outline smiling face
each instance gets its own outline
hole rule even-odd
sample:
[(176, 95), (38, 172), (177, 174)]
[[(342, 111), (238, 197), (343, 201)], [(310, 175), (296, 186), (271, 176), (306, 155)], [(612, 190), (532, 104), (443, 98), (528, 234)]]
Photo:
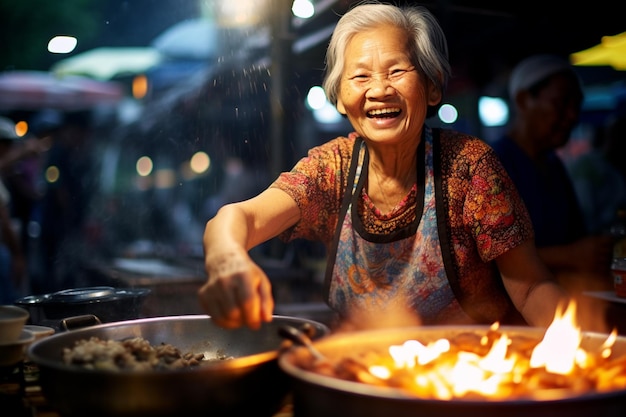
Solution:
[(409, 41), (405, 32), (393, 26), (383, 25), (362, 32), (352, 37), (347, 45), (344, 60), (344, 69), (339, 88), (337, 107), (341, 113), (346, 114), (355, 130), (364, 138), (373, 142), (394, 144), (418, 141), (426, 116), (428, 105), (437, 105), (441, 99), (441, 93), (429, 83), (418, 71), (411, 61), (408, 49)]

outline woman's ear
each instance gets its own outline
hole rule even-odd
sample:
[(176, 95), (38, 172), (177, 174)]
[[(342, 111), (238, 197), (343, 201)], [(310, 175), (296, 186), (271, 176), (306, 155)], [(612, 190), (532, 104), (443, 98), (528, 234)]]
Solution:
[(434, 83), (430, 82), (428, 82), (428, 105), (431, 106), (435, 106), (439, 105), (442, 100), (443, 96), (442, 97), (442, 92)]

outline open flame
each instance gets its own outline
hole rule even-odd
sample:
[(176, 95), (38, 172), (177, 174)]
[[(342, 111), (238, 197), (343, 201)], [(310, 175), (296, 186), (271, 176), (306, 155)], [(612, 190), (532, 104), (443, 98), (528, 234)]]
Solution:
[(449, 339), (443, 338), (424, 344), (416, 340), (407, 340), (403, 344), (390, 346), (387, 353), (376, 354), (368, 353), (357, 359), (353, 357), (343, 361), (335, 366), (335, 373), (342, 377), (381, 386), (400, 388), (421, 398), (449, 400), (457, 398), (470, 399), (513, 399), (517, 398), (552, 399), (594, 392), (626, 389), (626, 357), (611, 358), (613, 346), (618, 337), (615, 329), (599, 347), (586, 351), (582, 346), (583, 334), (576, 324), (576, 305), (572, 300), (564, 312), (560, 309), (542, 337), (530, 337), (502, 332), (498, 323), (494, 323), (483, 336), (476, 336), (471, 340), (461, 335)]
[(575, 325), (575, 318), (576, 308), (574, 303), (570, 303), (564, 314), (557, 313), (554, 320), (547, 330), (542, 341), (536, 346), (532, 353), (530, 360), (530, 366), (533, 368), (545, 367), (547, 371), (557, 374), (566, 375), (572, 373), (577, 364), (584, 367), (588, 356), (585, 351), (580, 348), (580, 343), (582, 339), (580, 328)]

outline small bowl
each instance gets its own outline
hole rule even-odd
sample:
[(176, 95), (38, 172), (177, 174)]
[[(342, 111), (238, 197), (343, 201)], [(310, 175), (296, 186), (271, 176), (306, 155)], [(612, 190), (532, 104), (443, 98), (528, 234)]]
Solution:
[(22, 330), (17, 340), (9, 342), (0, 342), (0, 367), (4, 367), (13, 366), (17, 364), (25, 358), (26, 349), (35, 339), (34, 334), (27, 330)]
[(0, 305), (0, 343), (7, 344), (5, 343), (14, 342), (21, 338), (21, 333), (30, 315), (26, 309), (12, 305)]
[(40, 339), (54, 334), (56, 329), (46, 326), (26, 324), (23, 329), (31, 332), (34, 336), (36, 341)]

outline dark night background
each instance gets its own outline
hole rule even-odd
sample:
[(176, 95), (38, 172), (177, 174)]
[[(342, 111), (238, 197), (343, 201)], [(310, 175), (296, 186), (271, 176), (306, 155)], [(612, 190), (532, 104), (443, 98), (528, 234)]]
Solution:
[[(592, 46), (600, 42), (602, 35), (614, 35), (626, 31), (626, 26), (615, 2), (604, 0), (584, 3), (576, 8), (574, 4), (552, 1), (463, 1), (441, 0), (428, 2), (402, 1), (395, 3), (412, 3), (425, 5), (437, 15), (448, 37), (451, 60), (456, 73), (470, 77), (476, 85), (480, 86), (488, 82), (499, 72), (529, 54), (537, 52), (551, 52), (566, 55)], [(66, 56), (51, 56), (45, 52), (45, 45), (52, 35), (69, 32), (78, 36), (79, 42), (74, 54), (99, 46), (144, 46), (166, 28), (175, 23), (198, 14), (198, 2), (187, 0), (110, 0), (106, 1), (68, 0), (53, 2), (46, 0), (28, 0), (24, 1), (0, 0), (0, 36), (2, 47), (0, 70), (15, 69), (47, 69), (57, 60)], [(355, 1), (338, 0), (330, 8), (297, 31), (296, 37), (312, 32), (331, 23)], [(325, 42), (299, 61), (302, 65), (321, 65)], [(597, 77), (619, 77), (608, 67), (595, 71)]]

